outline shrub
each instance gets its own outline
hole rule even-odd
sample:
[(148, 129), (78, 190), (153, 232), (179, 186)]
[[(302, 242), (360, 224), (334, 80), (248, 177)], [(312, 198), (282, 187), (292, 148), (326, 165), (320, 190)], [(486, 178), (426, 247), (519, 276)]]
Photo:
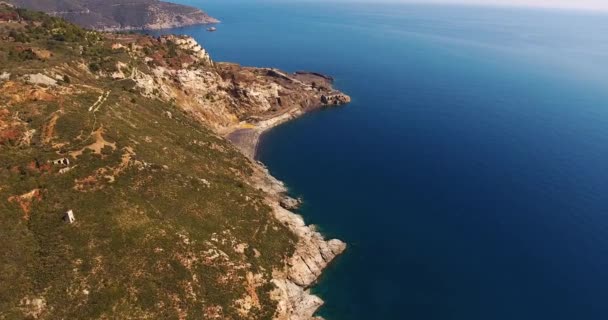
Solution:
[(20, 42), (23, 43), (29, 42), (29, 39), (24, 33), (15, 31), (16, 30), (12, 30), (9, 32), (9, 36), (13, 38), (16, 42)]
[(10, 50), (8, 55), (11, 60), (24, 61), (32, 60), (36, 60), (37, 58), (35, 54), (30, 50), (18, 51), (14, 50)]
[(90, 63), (89, 66), (89, 70), (94, 73), (96, 73), (100, 71), (101, 69), (101, 65), (100, 67), (99, 63)]

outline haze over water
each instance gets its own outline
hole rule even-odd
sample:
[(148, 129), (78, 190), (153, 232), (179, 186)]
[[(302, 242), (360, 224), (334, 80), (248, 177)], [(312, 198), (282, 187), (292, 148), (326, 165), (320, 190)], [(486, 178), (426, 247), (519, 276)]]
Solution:
[(349, 250), (328, 270), (315, 290), (327, 302), (319, 314), (330, 320), (380, 319), (463, 320), (524, 320), (528, 319), (601, 320), (608, 314), (608, 16), (578, 12), (447, 6), (356, 4), (318, 2), (180, 1), (200, 6), (223, 21), (216, 33), (207, 33), (202, 26), (171, 31), (194, 35), (216, 60), (238, 62), (245, 65), (278, 67), (289, 71), (312, 70), (334, 75), (337, 87), (354, 97), (352, 105), (315, 112), (270, 131), (264, 138), (258, 155), (276, 177), (286, 182), (294, 195), (303, 196), (306, 202), (302, 212), (307, 221), (318, 225), (325, 234), (347, 241)]

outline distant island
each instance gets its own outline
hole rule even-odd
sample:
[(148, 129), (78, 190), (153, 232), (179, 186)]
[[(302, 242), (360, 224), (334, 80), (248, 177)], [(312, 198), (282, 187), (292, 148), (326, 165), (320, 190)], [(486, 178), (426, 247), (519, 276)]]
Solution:
[(6, 3), (22, 8), (41, 11), (53, 16), (60, 17), (86, 28), (107, 31), (148, 30), (171, 28), (202, 24), (212, 24), (220, 22), (198, 8), (177, 4), (156, 0), (43, 0), (5, 0)]

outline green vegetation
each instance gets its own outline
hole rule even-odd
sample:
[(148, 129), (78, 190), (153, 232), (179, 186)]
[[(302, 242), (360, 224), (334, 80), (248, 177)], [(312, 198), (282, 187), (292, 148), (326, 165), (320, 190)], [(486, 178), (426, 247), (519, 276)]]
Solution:
[[(274, 288), (269, 282), (272, 270), (281, 266), (284, 258), (292, 253), (295, 238), (271, 216), (270, 208), (263, 203), (264, 194), (247, 182), (253, 172), (251, 163), (232, 146), (170, 103), (142, 96), (131, 80), (113, 80), (106, 74), (117, 70), (116, 64), (145, 66), (144, 62), (135, 60), (124, 50), (112, 50), (107, 35), (81, 29), (65, 21), (34, 12), (18, 10), (18, 14), (28, 24), (0, 23), (0, 40), (0, 54), (0, 71), (10, 73), (11, 81), (0, 81), (0, 241), (0, 319), (40, 318), (45, 319), (177, 319), (185, 316), (189, 319), (203, 319), (217, 313), (221, 319), (270, 319), (276, 308), (268, 293)], [(246, 316), (240, 313), (236, 301), (248, 295), (245, 282), (247, 272), (262, 275), (264, 280), (256, 289), (260, 304)], [(28, 85), (22, 76), (37, 73), (57, 74), (58, 86)], [(62, 219), (67, 210), (74, 210), (76, 222), (68, 225)], [(70, 159), (70, 166), (53, 165), (48, 162), (65, 157)], [(88, 110), (104, 95), (108, 96), (95, 110)], [(244, 251), (238, 250), (239, 244), (246, 244)]]

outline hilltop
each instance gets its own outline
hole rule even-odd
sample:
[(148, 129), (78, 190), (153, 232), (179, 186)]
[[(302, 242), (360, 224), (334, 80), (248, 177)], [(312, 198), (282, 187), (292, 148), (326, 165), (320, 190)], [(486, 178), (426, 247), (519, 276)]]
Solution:
[[(291, 74), (271, 68), (254, 68), (213, 61), (207, 51), (189, 36), (152, 37), (89, 31), (53, 16), (0, 5), (0, 218), (0, 243), (0, 318), (13, 319), (310, 319), (322, 301), (308, 292), (327, 264), (345, 249), (345, 244), (338, 240), (326, 240), (292, 211), (295, 201), (286, 196), (283, 184), (271, 177), (263, 166), (241, 152), (252, 145), (234, 145), (225, 138), (240, 130), (260, 131), (289, 118), (318, 107), (348, 103), (349, 97), (332, 88), (330, 77), (314, 73)], [(66, 220), (71, 212), (76, 221)]]
[(156, 0), (3, 0), (18, 7), (44, 12), (50, 15), (63, 18), (83, 27), (93, 29), (111, 31), (126, 30), (159, 29), (179, 27), (191, 25), (219, 23), (219, 21), (201, 10), (193, 7)]

